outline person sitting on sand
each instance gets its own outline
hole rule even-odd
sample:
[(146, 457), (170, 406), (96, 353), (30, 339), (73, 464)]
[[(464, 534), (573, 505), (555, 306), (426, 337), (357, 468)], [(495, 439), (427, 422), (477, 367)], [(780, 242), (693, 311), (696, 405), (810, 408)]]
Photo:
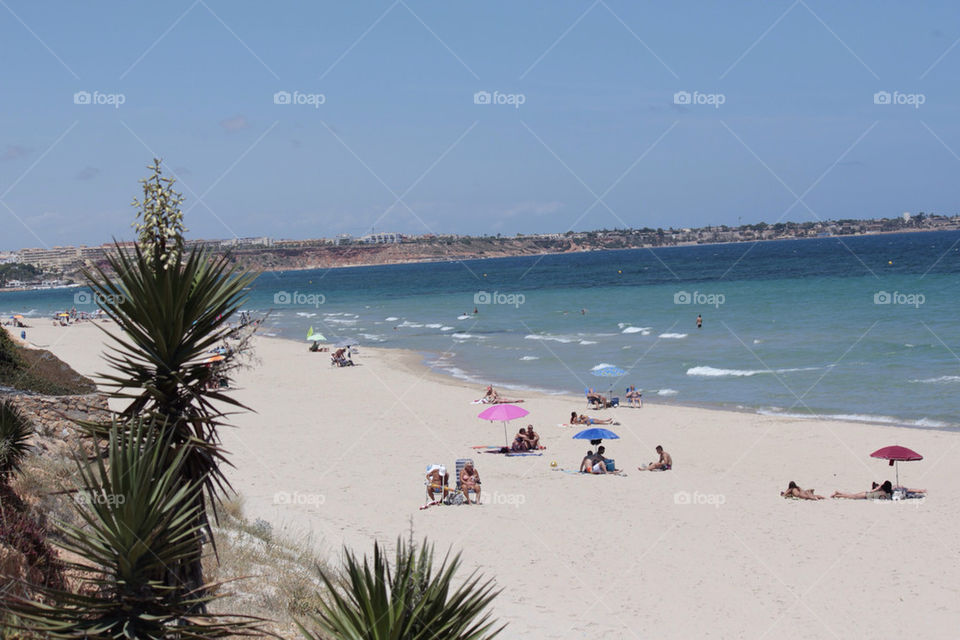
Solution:
[[(533, 425), (527, 425), (526, 430), (526, 438), (529, 445), (529, 450), (538, 450), (540, 447), (540, 436), (534, 430)], [(521, 429), (521, 434), (523, 431)]]
[(605, 468), (607, 462), (612, 462), (614, 461), (605, 457), (605, 447), (601, 445), (598, 448), (594, 457), (595, 457), (596, 461), (603, 463)]
[(790, 481), (787, 490), (780, 493), (780, 495), (785, 498), (797, 498), (805, 500), (822, 500), (826, 498), (823, 496), (816, 495), (814, 489), (803, 490), (794, 481)]
[(517, 452), (526, 451), (530, 448), (525, 429), (521, 428), (515, 438), (511, 446), (511, 450)]
[(432, 502), (436, 501), (434, 491), (442, 491), (441, 498), (445, 498), (449, 492), (449, 478), (445, 466), (441, 465), (432, 465), (427, 468), (426, 479), (426, 489), (428, 501)]
[(656, 451), (659, 455), (659, 460), (642, 467), (638, 467), (639, 470), (658, 471), (664, 471), (672, 469), (672, 458), (669, 453), (665, 452), (660, 444), (656, 446)]
[(586, 455), (581, 462), (580, 471), (582, 473), (603, 474), (607, 473), (605, 464), (602, 461), (598, 460), (592, 450), (588, 450)]
[(642, 408), (642, 393), (635, 390), (635, 386), (631, 385), (627, 391), (624, 397), (629, 401), (629, 406), (634, 406), (638, 408)]
[(467, 461), (460, 474), (461, 488), (466, 499), (466, 504), (471, 504), (470, 497), (470, 490), (474, 491), (476, 496), (476, 504), (480, 504), (480, 497), (481, 493), (479, 473), (474, 467), (472, 461)]
[(836, 491), (832, 494), (832, 498), (867, 500), (880, 499), (890, 499), (894, 490), (890, 481), (886, 481), (880, 485), (873, 483), (871, 490), (857, 493), (847, 493)]

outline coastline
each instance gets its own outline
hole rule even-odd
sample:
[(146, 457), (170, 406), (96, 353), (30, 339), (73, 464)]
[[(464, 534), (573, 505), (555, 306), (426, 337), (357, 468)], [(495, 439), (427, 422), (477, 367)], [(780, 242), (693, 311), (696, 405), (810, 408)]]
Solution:
[[(953, 594), (960, 589), (960, 571), (950, 570), (955, 554), (947, 542), (960, 520), (949, 493), (960, 458), (956, 433), (889, 426), (792, 419), (662, 404), (587, 412), (582, 397), (523, 395), (530, 416), (506, 426), (508, 436), (527, 423), (535, 424), (547, 448), (540, 457), (507, 458), (471, 448), (503, 442), (505, 426), (476, 419), (483, 406), (471, 404), (483, 390), (421, 367), (417, 352), (361, 347), (356, 367), (331, 368), (327, 354), (314, 354), (297, 341), (263, 337), (255, 341), (259, 366), (238, 372), (234, 397), (253, 410), (231, 416), (221, 434), (232, 464), (227, 477), (245, 501), (246, 512), (311, 540), (334, 561), (343, 546), (368, 554), (374, 539), (392, 547), (398, 536), (429, 537), (439, 552), (462, 551), (466, 571), (477, 569), (504, 590), (492, 606), (497, 617), (509, 624), (507, 636), (564, 639), (589, 633), (629, 639), (654, 628), (662, 638), (757, 636), (765, 631), (787, 638), (918, 635), (930, 638), (952, 638), (960, 621)], [(778, 497), (790, 479), (829, 496), (832, 490), (863, 490), (873, 480), (893, 479), (893, 470), (868, 453), (895, 442), (919, 451), (928, 459), (900, 466), (901, 482), (930, 491), (925, 500), (896, 502), (845, 501), (793, 502)], [(452, 464), (461, 457), (473, 457), (483, 480), (484, 505), (477, 507), (434, 507), (424, 510), (423, 469), (430, 463)], [(619, 439), (603, 442), (627, 477), (572, 474), (590, 443), (572, 439), (574, 428), (559, 426), (571, 410), (615, 419)], [(88, 323), (64, 328), (36, 327), (30, 341), (42, 343), (84, 375), (104, 370), (102, 333)], [(636, 471), (638, 465), (653, 460), (657, 443), (673, 454), (674, 470), (665, 474)], [(878, 541), (902, 541), (899, 553), (887, 553)], [(872, 612), (870, 616), (850, 616), (851, 610)]]

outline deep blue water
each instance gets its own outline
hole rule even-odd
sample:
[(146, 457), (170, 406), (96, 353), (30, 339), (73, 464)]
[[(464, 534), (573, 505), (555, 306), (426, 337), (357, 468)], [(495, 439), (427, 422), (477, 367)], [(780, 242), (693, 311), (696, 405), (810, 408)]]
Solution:
[[(421, 351), (430, 366), (461, 378), (516, 387), (579, 393), (587, 386), (618, 391), (632, 382), (651, 400), (801, 414), (826, 415), (932, 427), (960, 425), (960, 324), (956, 321), (960, 307), (960, 231), (600, 252), (531, 257), (262, 274), (245, 308), (271, 312), (267, 332), (302, 341), (311, 326), (332, 340)], [(74, 290), (0, 294), (0, 311), (44, 315), (73, 305)], [(590, 371), (602, 363), (622, 367), (628, 373), (619, 381), (595, 377)], [(484, 305), (480, 292), (488, 292), (493, 303)], [(696, 315), (703, 315), (703, 328), (696, 329)]]

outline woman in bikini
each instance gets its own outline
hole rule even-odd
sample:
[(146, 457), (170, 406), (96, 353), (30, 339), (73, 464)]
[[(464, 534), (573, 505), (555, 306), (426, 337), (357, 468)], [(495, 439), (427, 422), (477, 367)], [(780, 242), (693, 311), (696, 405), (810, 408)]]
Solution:
[(794, 481), (790, 481), (786, 491), (781, 492), (781, 496), (785, 498), (789, 498), (791, 497), (806, 500), (822, 500), (826, 498), (823, 496), (816, 495), (814, 489), (803, 490)]

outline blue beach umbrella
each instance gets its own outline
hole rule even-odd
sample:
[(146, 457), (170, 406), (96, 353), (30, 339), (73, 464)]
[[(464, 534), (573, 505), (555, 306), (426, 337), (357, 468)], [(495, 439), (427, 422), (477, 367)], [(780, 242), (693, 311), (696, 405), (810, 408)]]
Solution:
[(614, 366), (609, 366), (598, 369), (591, 370), (592, 375), (600, 377), (621, 377), (626, 374), (625, 370)]
[(609, 430), (595, 427), (581, 431), (573, 436), (573, 439), (601, 440), (604, 439), (619, 439), (619, 436), (615, 433)]

